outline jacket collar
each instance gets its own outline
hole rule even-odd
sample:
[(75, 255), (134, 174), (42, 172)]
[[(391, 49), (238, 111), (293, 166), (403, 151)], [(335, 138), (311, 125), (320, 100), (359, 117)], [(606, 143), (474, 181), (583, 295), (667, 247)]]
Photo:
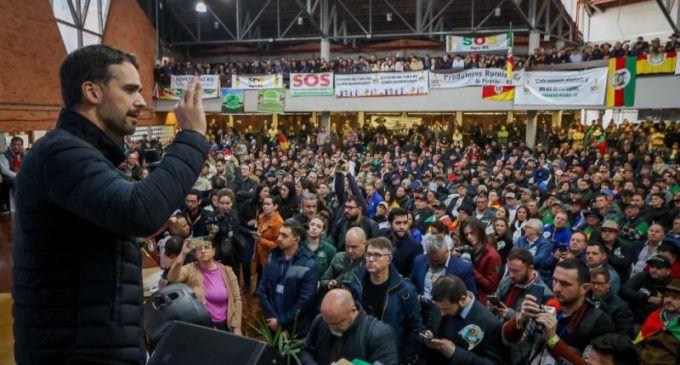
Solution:
[(97, 149), (113, 164), (117, 166), (125, 160), (123, 139), (113, 140), (106, 135), (103, 131), (96, 126), (88, 119), (82, 115), (70, 109), (65, 108), (61, 111), (56, 128), (65, 130), (85, 141)]

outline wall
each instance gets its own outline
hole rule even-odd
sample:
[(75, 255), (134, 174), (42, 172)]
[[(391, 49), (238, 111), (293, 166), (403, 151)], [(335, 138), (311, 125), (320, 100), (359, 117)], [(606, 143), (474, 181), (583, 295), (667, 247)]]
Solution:
[[(639, 36), (643, 36), (647, 41), (659, 36), (664, 44), (673, 30), (655, 0), (645, 2), (606, 9), (601, 13), (593, 12), (593, 16), (582, 15), (580, 26), (585, 41), (596, 42), (623, 40), (634, 40)], [(676, 1), (670, 13), (676, 24), (678, 23), (677, 14), (678, 1)]]
[[(62, 104), (58, 74), (59, 66), (67, 54), (48, 0), (38, 1), (0, 1), (0, 69), (0, 132), (16, 133), (22, 131), (45, 130), (53, 127)], [(112, 0), (103, 43), (122, 48), (127, 51), (137, 54), (142, 66), (140, 70), (145, 89), (144, 96), (150, 108), (154, 105), (151, 96), (153, 87), (154, 29), (135, 0)], [(149, 109), (141, 120), (141, 124), (155, 124), (155, 114)]]

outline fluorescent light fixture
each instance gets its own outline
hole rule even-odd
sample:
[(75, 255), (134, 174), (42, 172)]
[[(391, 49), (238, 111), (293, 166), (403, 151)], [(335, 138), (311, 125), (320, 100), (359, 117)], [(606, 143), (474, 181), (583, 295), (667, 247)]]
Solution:
[(297, 23), (300, 27), (301, 26), (304, 24), (304, 20), (303, 17), (298, 17), (297, 19)]
[(392, 20), (392, 13), (388, 12), (387, 14), (386, 12), (386, 20), (387, 22), (391, 22)]
[(500, 17), (501, 15), (501, 11), (500, 7), (498, 7), (494, 9), (494, 14), (496, 17)]
[(196, 12), (203, 13), (207, 12), (207, 8), (204, 2), (205, 1), (200, 0), (196, 2), (195, 10)]

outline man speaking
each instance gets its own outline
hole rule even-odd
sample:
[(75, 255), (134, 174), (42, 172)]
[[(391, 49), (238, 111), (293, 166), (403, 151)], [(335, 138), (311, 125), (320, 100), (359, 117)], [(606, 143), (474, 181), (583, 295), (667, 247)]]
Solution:
[(137, 122), (146, 104), (141, 94), (142, 87), (135, 56), (107, 46), (93, 45), (76, 50), (67, 56), (60, 69), (61, 88), (64, 104), (55, 129), (36, 142), (24, 160), (16, 181), (16, 218), (13, 277), (15, 357), (17, 364), (144, 364), (146, 359), (142, 325), (142, 287), (140, 247), (134, 238), (153, 235), (182, 203), (184, 197), (196, 181), (209, 148), (205, 138), (206, 122), (202, 104), (200, 84), (194, 79), (174, 110), (181, 129), (161, 163), (149, 178), (139, 183), (131, 183), (117, 166), (124, 161), (123, 137), (134, 133)]

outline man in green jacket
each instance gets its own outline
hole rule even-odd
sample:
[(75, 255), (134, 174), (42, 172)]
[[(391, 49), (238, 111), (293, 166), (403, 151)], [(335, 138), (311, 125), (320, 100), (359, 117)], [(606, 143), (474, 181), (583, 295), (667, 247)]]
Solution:
[(337, 253), (331, 262), (329, 267), (322, 276), (320, 280), (321, 291), (326, 291), (334, 288), (341, 287), (348, 283), (352, 282), (355, 274), (363, 265), (367, 239), (365, 233), (361, 227), (353, 227), (347, 231), (345, 238), (345, 247), (346, 251)]

